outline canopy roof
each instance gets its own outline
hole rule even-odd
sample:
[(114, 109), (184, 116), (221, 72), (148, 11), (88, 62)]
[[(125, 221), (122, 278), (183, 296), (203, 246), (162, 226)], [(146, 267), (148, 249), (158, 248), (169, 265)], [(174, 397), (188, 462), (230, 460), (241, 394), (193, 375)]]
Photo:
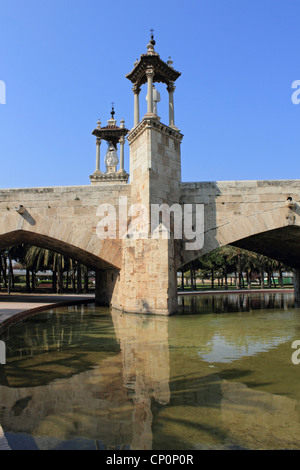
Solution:
[(114, 108), (112, 108), (111, 114), (112, 118), (108, 121), (108, 125), (104, 127), (100, 127), (100, 125), (95, 129), (93, 130), (92, 135), (96, 135), (95, 136), (112, 143), (112, 144), (116, 149), (117, 145), (118, 141), (119, 142), (121, 137), (126, 135), (129, 131), (124, 127), (119, 127), (116, 125), (116, 121), (114, 118)]
[(153, 82), (161, 82), (169, 85), (170, 82), (174, 82), (181, 74), (181, 73), (175, 70), (165, 62), (161, 60), (158, 54), (155, 55), (141, 54), (140, 59), (132, 71), (128, 74), (126, 76), (131, 82), (139, 87), (147, 82), (146, 71), (148, 67), (153, 67), (154, 73)]
[(147, 46), (148, 52), (145, 54), (141, 54), (140, 59), (134, 64), (135, 66), (133, 70), (128, 74), (126, 76), (133, 84), (139, 87), (147, 82), (147, 78), (146, 71), (149, 67), (153, 68), (154, 72), (153, 82), (160, 82), (164, 83), (168, 85), (176, 80), (181, 74), (181, 73), (177, 71), (171, 66), (172, 62), (169, 59), (168, 63), (164, 62), (160, 57), (158, 53), (154, 51), (155, 42), (152, 35), (149, 43)]

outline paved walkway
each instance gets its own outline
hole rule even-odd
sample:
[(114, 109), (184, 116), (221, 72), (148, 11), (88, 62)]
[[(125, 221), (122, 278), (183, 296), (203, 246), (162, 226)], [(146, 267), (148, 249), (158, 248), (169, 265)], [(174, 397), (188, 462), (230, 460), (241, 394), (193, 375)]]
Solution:
[(59, 295), (55, 294), (25, 294), (13, 293), (9, 295), (0, 293), (0, 327), (9, 324), (12, 320), (22, 316), (36, 312), (46, 307), (52, 307), (64, 304), (64, 305), (77, 303), (83, 301), (87, 301), (92, 302), (94, 299), (94, 294), (77, 295), (71, 294), (63, 294)]

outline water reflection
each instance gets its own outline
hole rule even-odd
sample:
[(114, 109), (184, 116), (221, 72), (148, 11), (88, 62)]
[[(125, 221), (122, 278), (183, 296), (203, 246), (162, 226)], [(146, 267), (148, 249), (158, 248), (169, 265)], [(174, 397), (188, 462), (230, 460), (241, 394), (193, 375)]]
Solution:
[(11, 327), (1, 337), (7, 344), (7, 364), (0, 367), (0, 421), (11, 448), (19, 449), (164, 449), (281, 448), (300, 448), (299, 404), (300, 397), (298, 368), (291, 361), (291, 341), (300, 338), (300, 310), (291, 307), (292, 295), (278, 295), (263, 299), (264, 309), (260, 306), (256, 295), (239, 297), (239, 294), (223, 296), (225, 313), (221, 314), (221, 296), (185, 297), (184, 314), (168, 318), (164, 317), (130, 315), (93, 306), (71, 307), (58, 309), (37, 315)]
[(112, 311), (112, 317), (118, 341), (119, 341), (122, 355), (123, 371), (123, 381), (124, 385), (132, 397), (133, 405), (134, 408), (132, 417), (133, 429), (131, 448), (135, 449), (152, 449), (152, 424), (153, 418), (151, 408), (152, 399), (161, 405), (167, 405), (170, 400), (169, 377), (169, 368), (168, 319), (164, 317), (152, 317), (121, 314), (116, 311)]
[[(203, 295), (196, 297), (186, 297), (179, 300), (182, 311), (190, 314), (194, 313), (209, 314), (209, 318), (205, 320), (205, 337), (201, 342), (202, 347), (197, 353), (202, 359), (210, 363), (232, 362), (243, 357), (251, 356), (266, 351), (292, 339), (292, 332), (290, 327), (293, 314), (294, 300), (291, 294), (274, 293), (256, 294), (248, 294), (208, 295)], [(258, 323), (258, 318), (271, 322), (272, 328), (266, 329), (264, 323)], [(235, 315), (215, 316), (211, 313), (235, 313)], [(267, 317), (254, 315), (267, 311)], [(246, 322), (244, 312), (253, 313), (253, 316), (246, 316)]]
[(266, 293), (252, 293), (248, 292), (242, 293), (236, 293), (232, 292), (225, 295), (221, 294), (207, 294), (195, 296), (191, 295), (179, 295), (179, 308), (182, 313), (194, 313), (198, 314), (213, 313), (244, 312), (260, 309), (283, 309), (294, 308), (295, 304), (293, 294), (289, 293), (276, 292)]
[(12, 432), (32, 436), (29, 446), (43, 448), (68, 448), (76, 438), (76, 445), (86, 448), (99, 448), (114, 449), (119, 448), (152, 449), (152, 422), (151, 401), (164, 405), (170, 401), (169, 377), (168, 320), (164, 317), (155, 318), (133, 315), (124, 315), (116, 311), (103, 313), (103, 309), (89, 307), (79, 316), (71, 310), (57, 309), (53, 312), (39, 315), (9, 329), (3, 337), (7, 345), (7, 364), (0, 377), (0, 393), (2, 405), (0, 421), (10, 442), (15, 440)]

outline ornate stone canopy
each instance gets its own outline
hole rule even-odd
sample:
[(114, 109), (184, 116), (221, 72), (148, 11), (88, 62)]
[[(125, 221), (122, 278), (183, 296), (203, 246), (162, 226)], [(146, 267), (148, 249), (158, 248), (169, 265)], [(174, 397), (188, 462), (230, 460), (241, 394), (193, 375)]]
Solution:
[(111, 142), (114, 147), (117, 148), (117, 145), (122, 137), (124, 137), (128, 134), (129, 130), (124, 127), (120, 127), (116, 125), (116, 121), (114, 118), (115, 110), (114, 112), (114, 107), (112, 107), (111, 115), (111, 119), (107, 121), (108, 125), (104, 127), (102, 127), (98, 126), (97, 128), (93, 130), (92, 134), (99, 138), (108, 142)]
[(148, 50), (146, 54), (141, 54), (140, 59), (135, 62), (133, 70), (125, 76), (133, 83), (134, 103), (134, 128), (140, 123), (139, 100), (139, 95), (142, 85), (147, 84), (147, 112), (146, 117), (151, 117), (156, 119), (160, 119), (157, 114), (153, 100), (153, 91), (154, 87), (153, 83), (158, 82), (166, 84), (169, 95), (169, 126), (175, 128), (174, 111), (174, 100), (173, 96), (175, 88), (174, 83), (181, 74), (173, 68), (171, 59), (169, 58), (168, 62), (164, 62), (159, 55), (154, 49), (155, 41), (152, 34), (149, 42), (147, 46)]
[[(90, 177), (91, 183), (93, 184), (97, 184), (105, 182), (112, 182), (117, 181), (127, 183), (129, 176), (124, 169), (124, 152), (125, 136), (129, 133), (124, 124), (125, 122), (122, 118), (120, 127), (116, 125), (116, 121), (114, 118), (115, 111), (112, 105), (111, 118), (107, 122), (107, 126), (101, 128), (101, 122), (98, 120), (97, 128), (93, 130), (92, 134), (96, 136), (96, 168), (94, 172)], [(100, 146), (103, 139), (108, 143), (108, 150), (107, 150), (104, 162), (106, 167), (106, 172), (100, 171)], [(120, 169), (117, 171), (117, 166), (119, 162), (117, 151), (117, 144), (120, 143)]]
[(160, 82), (164, 83), (168, 85), (176, 80), (181, 74), (175, 70), (167, 63), (160, 59), (159, 55), (157, 53), (154, 55), (142, 54), (137, 64), (132, 71), (128, 74), (126, 76), (133, 84), (139, 87), (147, 82), (147, 73), (146, 75), (147, 68), (152, 67), (154, 71), (153, 82)]

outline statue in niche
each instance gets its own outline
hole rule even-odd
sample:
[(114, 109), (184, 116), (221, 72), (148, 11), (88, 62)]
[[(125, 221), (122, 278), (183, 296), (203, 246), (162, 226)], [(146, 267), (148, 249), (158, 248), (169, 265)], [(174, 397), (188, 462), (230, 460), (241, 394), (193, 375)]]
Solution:
[(110, 171), (111, 171), (116, 168), (119, 162), (116, 149), (115, 148), (110, 141), (109, 144), (106, 154), (104, 164), (105, 162), (106, 167), (110, 169)]
[[(161, 101), (160, 93), (158, 91), (153, 84), (153, 112), (156, 116), (157, 114), (157, 103)], [(146, 101), (148, 100), (148, 96), (146, 96)]]

